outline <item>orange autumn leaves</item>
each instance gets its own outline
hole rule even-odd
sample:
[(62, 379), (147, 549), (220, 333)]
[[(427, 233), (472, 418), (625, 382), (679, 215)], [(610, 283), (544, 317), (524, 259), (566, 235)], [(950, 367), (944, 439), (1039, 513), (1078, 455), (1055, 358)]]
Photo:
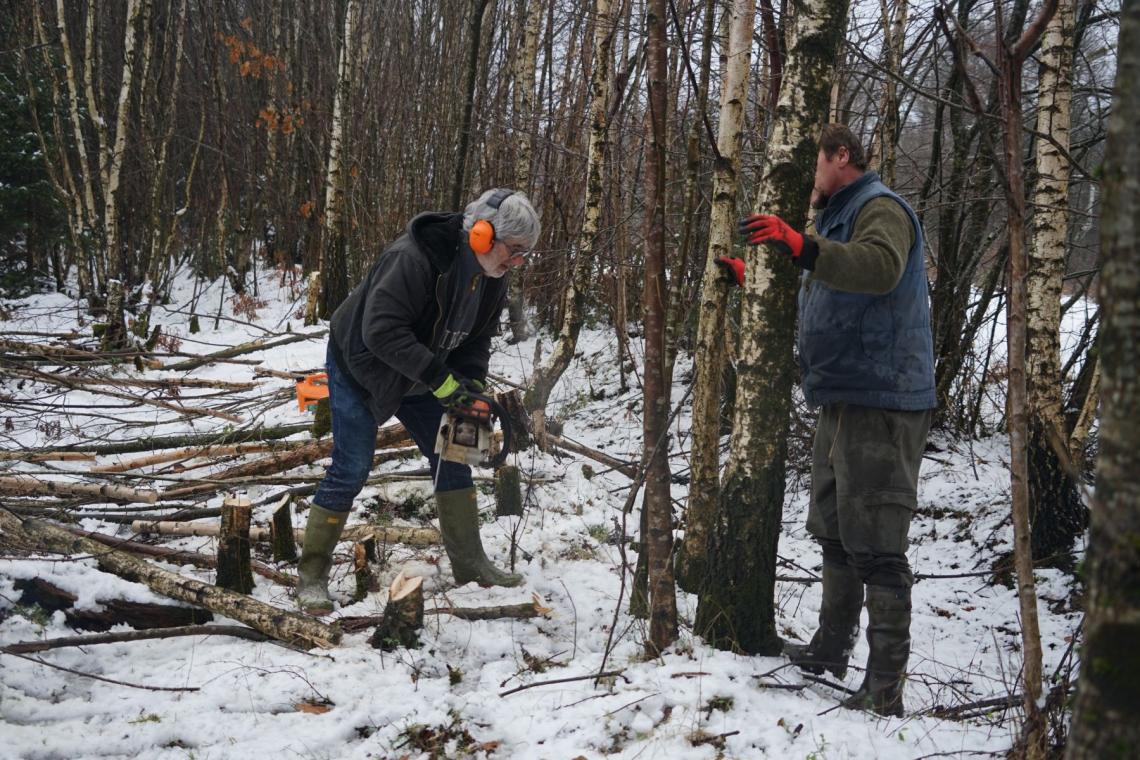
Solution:
[[(271, 53), (262, 49), (251, 39), (244, 38), (238, 34), (219, 34), (218, 38), (225, 46), (228, 52), (228, 62), (237, 67), (241, 78), (251, 78), (257, 80), (268, 79), (285, 70), (285, 62)], [(280, 107), (268, 105), (260, 109), (256, 121), (256, 126), (269, 132), (279, 132), (285, 135), (290, 135), (304, 125), (304, 117), (300, 114), (311, 106), (307, 101), (303, 101), (300, 106), (288, 106)], [(252, 38), (253, 20), (248, 17), (239, 24), (247, 35)], [(287, 89), (291, 93), (293, 89), (291, 82)]]

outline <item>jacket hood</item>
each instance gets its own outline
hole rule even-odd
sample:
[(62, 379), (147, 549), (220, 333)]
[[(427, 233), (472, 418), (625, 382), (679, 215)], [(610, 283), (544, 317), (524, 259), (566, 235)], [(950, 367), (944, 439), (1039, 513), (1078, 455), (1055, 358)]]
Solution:
[(407, 233), (421, 251), (426, 254), (435, 268), (441, 272), (448, 272), (456, 260), (463, 218), (462, 214), (450, 212), (424, 212), (414, 217), (408, 224)]

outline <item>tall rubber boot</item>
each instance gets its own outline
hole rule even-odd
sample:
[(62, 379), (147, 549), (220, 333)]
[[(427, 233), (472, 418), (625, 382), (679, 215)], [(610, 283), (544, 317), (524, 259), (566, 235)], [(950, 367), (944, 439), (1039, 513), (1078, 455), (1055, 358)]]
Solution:
[(818, 628), (808, 645), (785, 643), (784, 650), (790, 661), (804, 671), (820, 675), (827, 669), (839, 680), (845, 677), (849, 658), (859, 630), (859, 619), (863, 604), (863, 583), (857, 572), (849, 565), (830, 562), (824, 559), (822, 575), (822, 598)]
[(843, 702), (843, 706), (851, 709), (870, 710), (881, 715), (900, 717), (904, 715), (902, 695), (905, 673), (910, 651), (911, 587), (902, 587), (867, 585), (867, 605), (869, 618), (867, 637), (870, 650), (863, 682), (857, 692)]
[(328, 582), (334, 548), (342, 533), (348, 516), (348, 512), (333, 512), (313, 503), (310, 509), (298, 566), (299, 583), (297, 589), (298, 606), (304, 613), (317, 616), (329, 614), (335, 608), (328, 592)]
[(523, 580), (521, 575), (505, 572), (491, 563), (485, 554), (480, 537), (476, 493), (474, 487), (463, 489), (436, 493), (435, 497), (439, 514), (441, 536), (452, 567), (452, 571), (456, 582), (461, 585), (474, 580), (481, 586), (519, 586)]

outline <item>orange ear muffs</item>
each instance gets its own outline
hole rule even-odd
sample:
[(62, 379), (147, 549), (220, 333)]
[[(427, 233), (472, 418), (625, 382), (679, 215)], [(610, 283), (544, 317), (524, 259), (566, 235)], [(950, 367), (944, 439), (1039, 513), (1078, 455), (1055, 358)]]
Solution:
[[(493, 224), (487, 220), (480, 219), (475, 222), (469, 232), (469, 246), (473, 252), (480, 255), (489, 253), (493, 246), (495, 238), (495, 230)], [(508, 197), (515, 193), (512, 189), (500, 188), (495, 191), (487, 201), (487, 205), (493, 209), (498, 210), (502, 202)]]
[(494, 242), (494, 227), (488, 220), (477, 220), (469, 232), (469, 246), (473, 252), (480, 255), (489, 253), (493, 246)]

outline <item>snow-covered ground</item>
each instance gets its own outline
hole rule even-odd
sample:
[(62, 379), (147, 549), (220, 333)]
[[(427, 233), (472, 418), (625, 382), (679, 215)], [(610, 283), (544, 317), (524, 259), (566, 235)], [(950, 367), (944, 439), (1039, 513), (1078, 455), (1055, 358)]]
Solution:
[[(496, 518), (489, 488), (481, 494), (484, 542), (494, 560), (505, 563), (515, 532), (523, 589), (455, 588), (440, 549), (393, 548), (382, 571), (381, 588), (399, 571), (427, 576), (428, 605), (476, 606), (522, 602), (535, 592), (552, 611), (548, 618), (468, 622), (445, 615), (428, 615), (421, 648), (384, 653), (368, 646), (369, 631), (347, 635), (336, 649), (307, 652), (220, 636), (176, 638), (53, 650), (23, 658), (0, 653), (0, 758), (397, 758), (403, 757), (634, 758), (909, 758), (1003, 751), (1016, 729), (1009, 712), (959, 722), (922, 715), (928, 710), (1019, 692), (1020, 632), (1015, 591), (974, 574), (1011, 549), (1007, 442), (1000, 438), (964, 443), (936, 438), (921, 471), (920, 509), (912, 525), (910, 557), (918, 575), (960, 575), (917, 583), (905, 719), (886, 719), (836, 708), (839, 691), (808, 683), (781, 658), (739, 656), (709, 648), (691, 633), (697, 598), (680, 592), (681, 640), (658, 660), (643, 657), (644, 623), (629, 617), (623, 600), (605, 668), (621, 676), (543, 684), (593, 674), (601, 669), (619, 594), (621, 560), (614, 534), (630, 484), (626, 477), (580, 457), (525, 452), (516, 461), (532, 481), (525, 518)], [(110, 410), (95, 405), (124, 404), (93, 389), (68, 393), (5, 375), (0, 392), (25, 407), (0, 406), (3, 450), (53, 446), (81, 439), (126, 440), (146, 435), (223, 430), (231, 423), (208, 417), (166, 424), (173, 413), (150, 405)], [(553, 395), (551, 411), (565, 420), (565, 435), (619, 458), (637, 459), (641, 434), (639, 391), (620, 393), (613, 330), (584, 330), (577, 357)], [(111, 598), (166, 602), (143, 586), (98, 571), (92, 558), (27, 557), (0, 557), (0, 643), (73, 635), (61, 612), (47, 614), (19, 605), (15, 580), (39, 576), (77, 595), (81, 609)], [(260, 281), (261, 304), (251, 325), (225, 299), (216, 329), (220, 282), (200, 294), (201, 333), (189, 334), (191, 280), (179, 281), (172, 306), (158, 311), (155, 322), (182, 340), (182, 351), (205, 353), (300, 326), (298, 292), (269, 274)], [(232, 408), (249, 424), (303, 423), (287, 379), (254, 377), (254, 365), (218, 363), (192, 371), (189, 377), (260, 381), (258, 389), (214, 398), (210, 389), (182, 389), (178, 404), (205, 406), (246, 399)], [(1056, 570), (1037, 573), (1046, 675), (1064, 661), (1079, 619), (1070, 602), (1074, 581)], [(58, 294), (0, 303), (0, 334), (19, 340), (49, 341), (15, 333), (87, 330), (74, 303)], [(794, 577), (819, 568), (819, 552), (804, 530), (807, 478), (790, 477), (780, 554)], [(820, 586), (781, 580), (776, 593), (781, 634), (806, 640), (815, 628)], [(323, 338), (247, 355), (276, 370), (310, 370), (323, 364)], [(518, 382), (527, 378), (536, 349), (533, 338), (516, 346), (497, 341), (491, 372)], [(330, 618), (381, 613), (386, 590), (353, 604), (350, 564), (339, 564), (332, 585), (344, 603)], [(0, 474), (35, 473), (62, 480), (91, 468), (91, 462), (0, 462)], [(357, 502), (406, 501), (429, 493), (423, 480), (369, 486)], [(685, 468), (689, 419), (684, 411), (674, 421), (674, 470)], [(290, 608), (290, 591), (257, 575), (254, 597)], [(182, 538), (167, 544), (211, 554), (213, 538)], [(128, 536), (124, 527), (85, 517), (82, 527)], [(137, 372), (126, 363), (117, 370), (122, 376), (182, 377), (178, 372)], [(674, 401), (682, 400), (688, 360), (678, 361)], [(378, 474), (423, 466), (415, 459), (381, 464)], [(265, 484), (248, 490), (255, 503), (287, 486)], [(212, 583), (211, 572), (161, 563), (164, 567)], [(47, 667), (36, 660), (123, 683), (110, 683)], [(861, 639), (852, 661), (862, 665), (868, 650)], [(254, 523), (267, 522), (269, 505), (255, 511)], [(183, 476), (168, 469), (157, 487)], [(290, 475), (319, 474), (322, 462)], [(852, 669), (845, 684), (854, 689), (861, 675)], [(368, 510), (357, 506), (353, 521), (369, 519)], [(140, 456), (100, 457), (99, 465)], [(213, 495), (199, 506), (218, 507), (221, 497)], [(676, 484), (673, 497), (683, 501), (687, 489)]]

